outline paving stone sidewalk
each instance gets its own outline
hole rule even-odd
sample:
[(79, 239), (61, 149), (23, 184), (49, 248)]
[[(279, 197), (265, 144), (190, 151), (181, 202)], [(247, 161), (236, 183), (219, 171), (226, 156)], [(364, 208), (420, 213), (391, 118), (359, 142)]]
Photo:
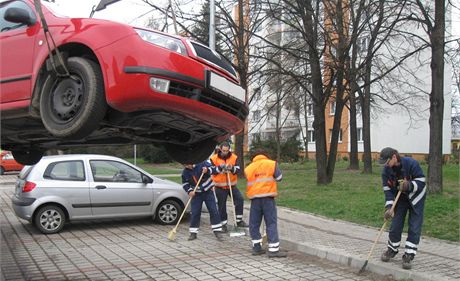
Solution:
[[(377, 236), (380, 229), (373, 228), (342, 221), (336, 221), (286, 208), (278, 207), (279, 227), (279, 233), (282, 244), (286, 247), (356, 268), (357, 271), (362, 267)], [(392, 274), (395, 279), (432, 280), (460, 280), (460, 244), (426, 237), (422, 237), (417, 255), (411, 270), (404, 270), (401, 266), (401, 252), (389, 263), (380, 262), (380, 255), (385, 250), (389, 232), (385, 231), (377, 244), (369, 261), (367, 270), (384, 275)], [(403, 236), (402, 245), (404, 245), (406, 236)]]

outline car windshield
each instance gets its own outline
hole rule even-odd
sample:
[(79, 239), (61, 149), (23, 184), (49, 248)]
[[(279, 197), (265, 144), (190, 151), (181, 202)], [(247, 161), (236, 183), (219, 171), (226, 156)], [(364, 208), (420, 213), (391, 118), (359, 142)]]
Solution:
[[(93, 14), (93, 18), (104, 19), (131, 25), (136, 26), (146, 26), (151, 18), (157, 16), (154, 13), (154, 8), (142, 1), (119, 1), (107, 6), (104, 10), (97, 11)], [(89, 18), (91, 13), (92, 9), (96, 7), (100, 1), (98, 0), (79, 0), (77, 5), (73, 0), (63, 0), (54, 2), (50, 2), (42, 0), (41, 3), (48, 8), (51, 12), (57, 16), (62, 17), (85, 18)]]

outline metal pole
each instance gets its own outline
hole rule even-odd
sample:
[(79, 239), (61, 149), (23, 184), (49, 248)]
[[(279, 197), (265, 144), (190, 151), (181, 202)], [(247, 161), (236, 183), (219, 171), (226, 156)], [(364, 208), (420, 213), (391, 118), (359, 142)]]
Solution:
[(215, 0), (210, 0), (210, 18), (209, 23), (210, 21), (209, 32), (209, 46), (211, 50), (215, 50)]
[(134, 146), (134, 165), (137, 165), (137, 147), (135, 143)]

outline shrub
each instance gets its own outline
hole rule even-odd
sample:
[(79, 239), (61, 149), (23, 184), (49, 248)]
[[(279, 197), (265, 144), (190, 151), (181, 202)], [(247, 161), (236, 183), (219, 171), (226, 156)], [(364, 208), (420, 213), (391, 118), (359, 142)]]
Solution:
[(150, 163), (169, 163), (174, 161), (172, 159), (162, 146), (148, 145), (140, 145), (139, 154), (140, 152), (140, 157), (144, 158), (145, 162)]
[[(108, 155), (117, 157), (122, 158), (129, 158), (133, 157), (134, 151), (133, 144), (129, 145), (121, 145), (115, 146), (117, 145), (109, 146), (106, 145), (104, 146), (78, 147), (67, 149), (63, 151), (67, 154), (97, 154)], [(56, 154), (55, 152), (50, 154)]]
[[(281, 157), (280, 161), (285, 162), (297, 162), (299, 159), (299, 152), (301, 149), (301, 145), (300, 141), (293, 137), (281, 143), (280, 148), (281, 151), (280, 156)], [(261, 140), (258, 135), (252, 142), (249, 149), (249, 156), (251, 159), (255, 152), (262, 150), (266, 152), (271, 159), (275, 159), (277, 152), (277, 147), (275, 139)]]

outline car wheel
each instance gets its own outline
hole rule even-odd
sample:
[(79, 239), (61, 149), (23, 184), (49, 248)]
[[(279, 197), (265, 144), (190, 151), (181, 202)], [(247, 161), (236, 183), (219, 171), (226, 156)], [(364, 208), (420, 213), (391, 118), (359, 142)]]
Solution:
[(55, 205), (47, 205), (40, 208), (37, 212), (34, 219), (35, 226), (44, 234), (52, 234), (61, 231), (64, 226), (65, 220), (65, 215), (62, 209)]
[(3, 175), (5, 171), (3, 167), (0, 167), (0, 175)]
[(179, 145), (175, 144), (164, 144), (165, 149), (170, 156), (176, 161), (183, 164), (195, 164), (203, 161), (207, 159), (211, 155), (215, 148), (217, 142), (211, 139), (206, 140), (190, 146)]
[(13, 150), (12, 153), (15, 160), (19, 163), (25, 165), (33, 165), (39, 162), (42, 157), (44, 153), (44, 152), (40, 150), (30, 149), (22, 149), (20, 150)]
[(179, 218), (182, 213), (183, 209), (180, 205), (180, 204), (173, 200), (164, 200), (166, 201), (161, 202), (157, 208), (155, 219), (159, 224), (167, 225), (171, 225), (176, 224), (179, 219)]
[(51, 134), (57, 137), (71, 139), (80, 139), (86, 137), (99, 126), (100, 121), (104, 118), (107, 106), (105, 98), (102, 75), (98, 65), (92, 61), (84, 58), (76, 57), (68, 58), (68, 69), (70, 73), (70, 77), (59, 77), (52, 73), (46, 78), (42, 88), (40, 102), (40, 114), (44, 125)]

